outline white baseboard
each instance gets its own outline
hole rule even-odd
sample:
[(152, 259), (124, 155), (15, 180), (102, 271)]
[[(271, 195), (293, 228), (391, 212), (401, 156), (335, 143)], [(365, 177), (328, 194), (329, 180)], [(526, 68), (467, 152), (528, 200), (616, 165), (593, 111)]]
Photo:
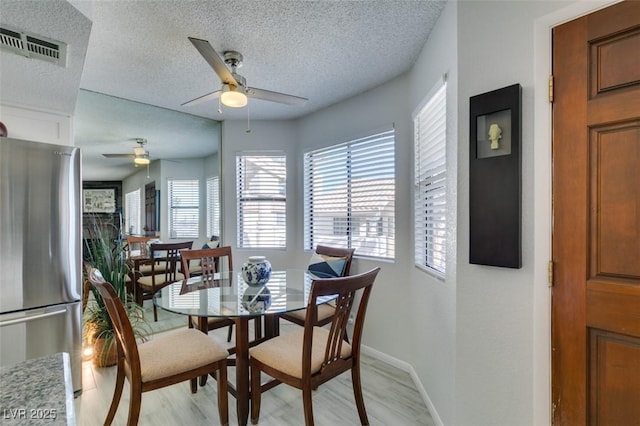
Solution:
[(444, 426), (444, 425), (434, 405), (433, 404), (412, 365), (406, 362), (390, 356), (365, 345), (361, 345), (361, 352), (366, 355), (386, 363), (403, 371), (409, 373), (418, 391), (429, 411), (436, 426)]

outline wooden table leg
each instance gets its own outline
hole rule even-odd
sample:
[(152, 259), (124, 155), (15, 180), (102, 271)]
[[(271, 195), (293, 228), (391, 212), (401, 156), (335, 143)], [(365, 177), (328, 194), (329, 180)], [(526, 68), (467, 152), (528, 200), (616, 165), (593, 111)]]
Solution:
[[(205, 334), (208, 334), (208, 318), (206, 317), (197, 317), (198, 326), (197, 324), (198, 331), (199, 330)], [(199, 382), (201, 387), (205, 386), (207, 381), (208, 375), (203, 375), (202, 377), (201, 375)], [(191, 321), (188, 325), (191, 326)], [(189, 318), (189, 322), (191, 317), (190, 317)]]
[(274, 314), (267, 314), (264, 316), (265, 328), (265, 338), (271, 338), (275, 337), (279, 335), (279, 317)]
[(238, 423), (241, 426), (246, 426), (248, 420), (249, 410), (249, 401), (250, 397), (249, 386), (249, 344), (248, 317), (243, 318), (236, 318), (235, 322), (236, 328), (236, 390), (237, 394), (236, 399)]

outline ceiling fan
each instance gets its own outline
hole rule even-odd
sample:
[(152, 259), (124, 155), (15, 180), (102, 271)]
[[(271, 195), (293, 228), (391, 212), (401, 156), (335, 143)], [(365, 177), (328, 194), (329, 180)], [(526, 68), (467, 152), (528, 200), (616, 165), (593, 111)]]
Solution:
[(149, 152), (145, 150), (144, 146), (147, 144), (147, 140), (142, 138), (136, 138), (135, 141), (139, 146), (134, 148), (134, 152), (130, 154), (103, 154), (104, 157), (111, 158), (133, 158), (135, 166), (142, 165), (147, 165), (152, 161), (149, 157)]
[(244, 77), (236, 73), (236, 69), (242, 66), (243, 55), (236, 51), (224, 51), (223, 58), (216, 52), (208, 41), (190, 37), (188, 38), (191, 42), (213, 69), (219, 77), (222, 83), (221, 89), (194, 99), (182, 104), (182, 106), (192, 106), (207, 101), (220, 98), (220, 102), (226, 106), (236, 108), (245, 106), (247, 103), (247, 97), (285, 104), (295, 106), (303, 106), (309, 99), (287, 94), (260, 89), (246, 86), (246, 81)]

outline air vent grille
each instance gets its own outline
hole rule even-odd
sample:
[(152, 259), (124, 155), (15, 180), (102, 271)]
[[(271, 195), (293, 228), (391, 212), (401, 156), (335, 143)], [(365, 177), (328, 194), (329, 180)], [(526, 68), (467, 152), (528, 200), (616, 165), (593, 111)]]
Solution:
[(4, 50), (10, 51), (26, 57), (40, 59), (66, 67), (67, 45), (64, 43), (33, 34), (12, 29), (2, 26), (0, 29), (0, 47)]

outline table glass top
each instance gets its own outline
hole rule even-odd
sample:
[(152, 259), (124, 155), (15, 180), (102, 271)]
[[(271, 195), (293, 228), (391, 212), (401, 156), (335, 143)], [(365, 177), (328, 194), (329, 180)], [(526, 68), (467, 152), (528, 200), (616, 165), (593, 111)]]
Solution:
[[(243, 280), (240, 271), (224, 272), (216, 275), (216, 279), (204, 283), (201, 276), (193, 277), (186, 281), (179, 281), (163, 288), (154, 295), (153, 301), (156, 306), (171, 312), (185, 315), (215, 317), (259, 316), (264, 314), (288, 312), (306, 308), (313, 279), (328, 278), (315, 273), (300, 269), (272, 270), (271, 279), (263, 286), (249, 286)], [(335, 298), (330, 296), (322, 299), (318, 302), (325, 303)]]

